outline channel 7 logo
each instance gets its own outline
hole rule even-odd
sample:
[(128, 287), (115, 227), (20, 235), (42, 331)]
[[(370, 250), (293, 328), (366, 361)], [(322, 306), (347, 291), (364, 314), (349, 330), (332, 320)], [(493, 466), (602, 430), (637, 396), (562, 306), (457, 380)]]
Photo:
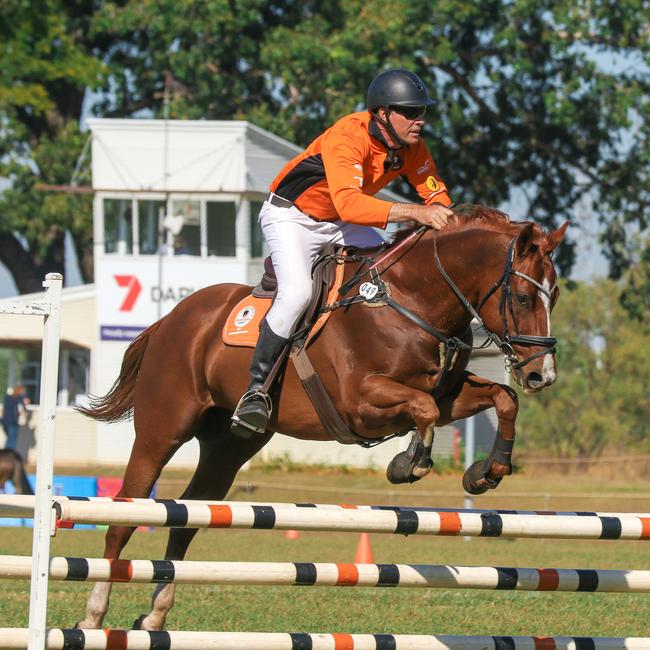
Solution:
[(119, 308), (119, 311), (127, 312), (132, 310), (137, 299), (142, 290), (142, 286), (136, 276), (132, 275), (113, 275), (118, 286), (128, 289), (123, 301)]

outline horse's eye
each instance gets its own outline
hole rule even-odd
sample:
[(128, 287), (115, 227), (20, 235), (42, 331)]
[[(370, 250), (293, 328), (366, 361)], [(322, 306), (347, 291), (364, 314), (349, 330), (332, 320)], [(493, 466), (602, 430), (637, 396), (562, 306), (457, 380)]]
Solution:
[(528, 305), (529, 303), (529, 298), (527, 294), (517, 294), (517, 301), (518, 301), (520, 305)]

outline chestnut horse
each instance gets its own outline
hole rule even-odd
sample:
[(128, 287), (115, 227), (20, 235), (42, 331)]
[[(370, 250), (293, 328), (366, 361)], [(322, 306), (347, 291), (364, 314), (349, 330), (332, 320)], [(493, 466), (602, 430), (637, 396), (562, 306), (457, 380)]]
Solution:
[[(371, 309), (357, 303), (334, 311), (325, 327), (309, 346), (310, 357), (341, 417), (353, 432), (373, 441), (415, 427), (414, 444), (395, 461), (412, 474), (399, 480), (414, 480), (431, 470), (430, 452), (434, 428), (494, 407), (498, 418), (498, 433), (491, 456), (469, 468), (462, 484), (476, 494), (495, 487), (509, 471), (518, 405), (514, 390), (466, 371), (471, 349), (471, 319), (478, 318), (501, 347), (517, 381), (527, 393), (536, 392), (556, 380), (554, 339), (550, 338), (550, 313), (558, 293), (551, 254), (561, 241), (568, 223), (549, 235), (533, 223), (511, 223), (505, 214), (482, 206), (461, 206), (444, 229), (436, 233), (427, 229), (412, 232), (387, 249), (372, 252), (391, 305)], [(134, 340), (125, 354), (119, 378), (109, 393), (81, 411), (96, 419), (115, 421), (134, 415), (136, 435), (119, 497), (147, 497), (164, 466), (184, 443), (196, 436), (201, 446), (196, 472), (181, 498), (215, 500), (224, 499), (240, 467), (255, 454), (279, 431), (299, 439), (328, 440), (328, 435), (303, 388), (292, 363), (288, 364), (268, 432), (245, 440), (230, 433), (230, 417), (247, 384), (252, 349), (223, 345), (220, 333), (232, 308), (251, 291), (249, 286), (222, 284), (197, 291)], [(173, 602), (174, 584), (156, 587), (151, 612), (135, 623), (143, 629), (161, 630)], [(107, 609), (111, 583), (97, 583), (89, 598), (83, 628), (100, 628)], [(118, 558), (135, 528), (111, 526), (106, 535), (104, 558)], [(181, 560), (197, 530), (171, 529), (165, 558)]]

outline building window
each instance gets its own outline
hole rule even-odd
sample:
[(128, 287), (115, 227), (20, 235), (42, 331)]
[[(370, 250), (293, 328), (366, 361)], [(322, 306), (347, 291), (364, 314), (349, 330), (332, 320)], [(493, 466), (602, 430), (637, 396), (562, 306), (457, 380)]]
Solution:
[(40, 404), (40, 369), (41, 365), (40, 358), (40, 353), (35, 354), (28, 354), (28, 359), (23, 361), (20, 365), (20, 379), (19, 384), (25, 387), (26, 394), (31, 404)]
[(208, 255), (215, 256), (234, 257), (236, 253), (236, 206), (234, 202), (215, 202), (207, 201), (207, 245)]
[(262, 230), (259, 221), (259, 214), (263, 203), (259, 201), (250, 201), (250, 256), (254, 258), (264, 257), (264, 240)]
[(174, 255), (193, 255), (198, 256), (201, 254), (200, 243), (200, 202), (189, 200), (176, 200), (172, 202), (172, 215), (175, 217), (182, 217), (182, 227), (179, 233), (174, 235)]
[[(3, 394), (8, 388), (20, 385), (25, 387), (27, 396), (30, 404), (38, 405), (40, 401), (41, 355), (40, 349), (31, 348), (21, 349), (12, 348), (7, 350), (3, 350), (0, 358), (3, 362), (5, 374), (0, 382), (4, 389)], [(66, 406), (82, 401), (89, 391), (90, 363), (90, 351), (86, 349), (62, 349), (60, 354), (57, 406)]]
[(159, 252), (159, 234), (162, 221), (165, 215), (166, 207), (165, 201), (138, 200), (138, 222), (139, 250), (140, 254), (147, 255), (152, 255)]
[(85, 403), (89, 389), (90, 361), (90, 354), (89, 350), (66, 350), (61, 351), (61, 370), (59, 380), (59, 397), (58, 402), (60, 406), (66, 406), (78, 403)]
[(104, 199), (103, 203), (104, 215), (104, 249), (106, 253), (132, 254), (132, 242), (133, 241), (131, 199)]

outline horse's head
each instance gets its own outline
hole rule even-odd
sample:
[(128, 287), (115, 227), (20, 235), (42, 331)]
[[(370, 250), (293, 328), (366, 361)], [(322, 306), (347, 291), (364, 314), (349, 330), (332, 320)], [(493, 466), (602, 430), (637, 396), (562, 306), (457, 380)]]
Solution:
[(562, 240), (569, 222), (565, 222), (558, 230), (548, 234), (533, 223), (525, 225), (510, 244), (498, 290), (496, 284), (492, 293), (491, 308), (484, 312), (484, 320), (489, 329), (501, 339), (499, 343), (511, 366), (513, 377), (526, 393), (535, 393), (556, 380), (555, 349), (556, 340), (551, 336), (550, 314), (559, 296), (556, 273), (551, 255)]

